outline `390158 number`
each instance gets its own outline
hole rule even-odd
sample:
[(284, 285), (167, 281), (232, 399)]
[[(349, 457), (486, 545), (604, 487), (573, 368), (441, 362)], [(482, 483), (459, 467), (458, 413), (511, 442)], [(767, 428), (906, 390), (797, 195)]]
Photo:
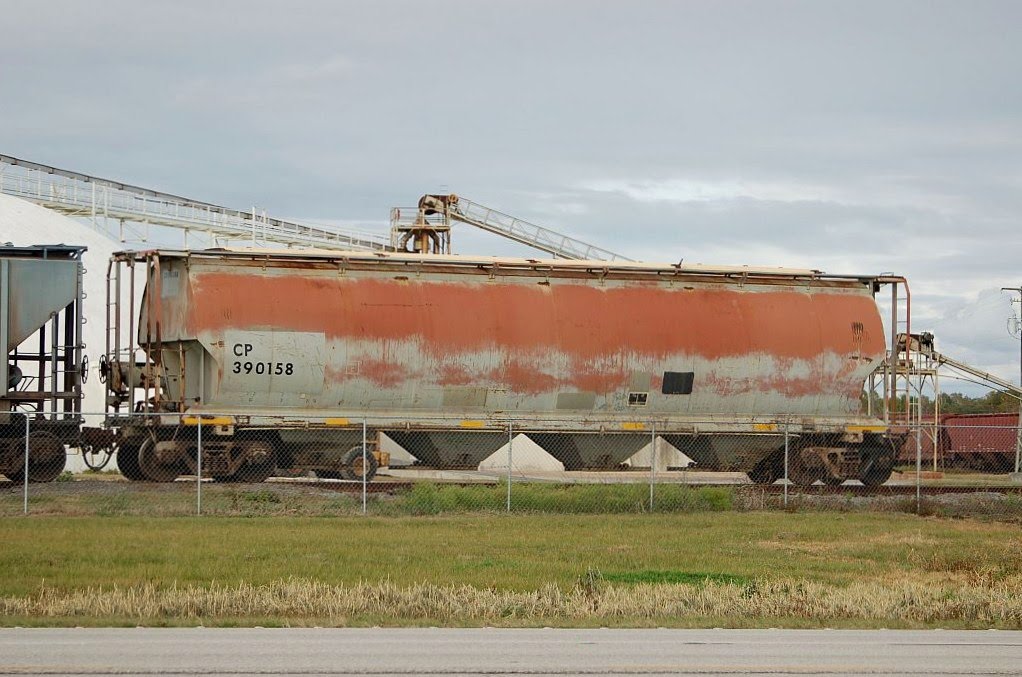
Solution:
[(289, 376), (294, 374), (294, 364), (290, 362), (273, 362), (233, 361), (232, 373), (237, 374), (247, 374), (264, 375), (268, 376), (273, 375), (285, 375)]

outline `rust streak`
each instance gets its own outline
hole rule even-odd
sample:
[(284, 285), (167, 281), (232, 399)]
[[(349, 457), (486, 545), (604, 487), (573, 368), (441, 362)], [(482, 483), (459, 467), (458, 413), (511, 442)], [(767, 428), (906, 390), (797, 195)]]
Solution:
[[(879, 313), (871, 296), (821, 290), (811, 294), (797, 290), (745, 291), (732, 288), (687, 290), (658, 288), (643, 283), (604, 288), (568, 283), (539, 288), (534, 285), (423, 281), (411, 283), (372, 279), (325, 279), (294, 275), (213, 273), (195, 274), (188, 323), (191, 332), (258, 328), (324, 332), (330, 337), (373, 341), (418, 340), (424, 352), (439, 359), (459, 352), (498, 349), (511, 355), (549, 349), (571, 356), (577, 367), (624, 353), (655, 358), (684, 354), (712, 359), (758, 353), (784, 358), (810, 360), (826, 352), (880, 357), (884, 350)], [(862, 323), (863, 331), (852, 331), (851, 322)]]

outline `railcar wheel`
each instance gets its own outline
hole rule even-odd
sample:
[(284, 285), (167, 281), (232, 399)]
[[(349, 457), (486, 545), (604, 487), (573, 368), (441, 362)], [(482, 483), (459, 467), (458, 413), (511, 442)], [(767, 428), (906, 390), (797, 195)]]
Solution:
[(890, 450), (883, 447), (870, 447), (862, 450), (862, 457), (859, 470), (859, 479), (865, 486), (872, 487), (880, 486), (888, 481), (893, 471), (894, 463), (894, 457)]
[(222, 483), (261, 483), (273, 475), (276, 470), (276, 460), (273, 447), (270, 443), (262, 441), (249, 441), (244, 443), (245, 462), (233, 473), (229, 475), (213, 476), (214, 481)]
[(245, 467), (240, 471), (241, 477), (240, 481), (251, 483), (262, 483), (272, 476), (276, 468), (275, 464), (271, 459), (257, 464), (251, 464)]
[(750, 480), (756, 484), (769, 485), (774, 483), (783, 476), (783, 467), (772, 461), (763, 461), (747, 473)]
[(367, 450), (364, 453), (361, 444), (349, 449), (342, 458), (342, 466), (340, 472), (342, 478), (353, 481), (363, 481), (363, 475), (366, 481), (371, 480), (377, 472), (378, 464), (375, 455)]
[(251, 464), (242, 466), (236, 473), (229, 475), (214, 476), (214, 481), (221, 483), (251, 483), (255, 484), (263, 482), (273, 475), (275, 467), (272, 463), (262, 463), (258, 464)]
[[(34, 483), (43, 483), (52, 482), (64, 471), (66, 464), (66, 455), (63, 444), (55, 437), (47, 432), (31, 434), (29, 444), (29, 456), (28, 481)], [(25, 469), (23, 467), (13, 472), (8, 477), (15, 482), (23, 482), (25, 478)]]
[(147, 438), (142, 444), (138, 454), (139, 467), (146, 480), (160, 483), (173, 482), (181, 473), (181, 462), (178, 458), (168, 461), (160, 458), (155, 441), (151, 438)]
[(271, 444), (261, 441), (246, 442), (245, 455), (249, 459), (236, 473), (236, 481), (250, 483), (262, 483), (272, 475), (276, 469), (276, 462), (273, 448)]
[(845, 478), (831, 474), (828, 472), (824, 474), (823, 483), (829, 486), (838, 486), (843, 484)]
[(810, 486), (817, 481), (825, 478), (825, 470), (821, 467), (816, 467), (809, 465), (796, 454), (789, 459), (788, 478), (795, 485), (806, 487)]
[(51, 460), (35, 463), (30, 460), (29, 473), (29, 481), (35, 483), (46, 483), (51, 482), (58, 478), (64, 470), (66, 466), (66, 457), (62, 449), (60, 454)]
[(139, 456), (140, 446), (136, 443), (121, 444), (116, 451), (116, 458), (117, 466), (122, 476), (131, 481), (145, 481), (146, 477), (142, 472), (139, 463)]
[(21, 443), (20, 439), (9, 443), (5, 441), (0, 441), (0, 457), (8, 458), (9, 464), (5, 470), (0, 470), (0, 475), (5, 476), (9, 481), (16, 482), (20, 477), (23, 482), (24, 476), (21, 472), (20, 464), (23, 464), (23, 453), (18, 453), (16, 447)]

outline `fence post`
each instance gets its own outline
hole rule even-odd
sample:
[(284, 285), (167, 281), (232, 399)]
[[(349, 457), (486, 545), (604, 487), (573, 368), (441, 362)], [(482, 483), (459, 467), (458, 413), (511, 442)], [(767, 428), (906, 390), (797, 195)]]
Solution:
[(197, 515), (201, 516), (202, 504), (202, 419), (201, 414), (198, 416), (197, 431)]
[(921, 424), (919, 424), (916, 429), (916, 511), (918, 515), (921, 511), (921, 457)]
[(785, 509), (788, 505), (789, 466), (789, 426), (786, 421), (784, 431), (784, 478), (783, 503)]
[(25, 432), (23, 478), (23, 511), (26, 516), (28, 513), (28, 496), (29, 474), (29, 455), (30, 419), (29, 415), (25, 413)]
[(363, 515), (367, 515), (367, 469), (368, 465), (367, 458), (367, 425), (365, 417), (362, 422), (362, 453), (363, 459), (362, 472), (362, 511)]
[(507, 474), (506, 501), (506, 511), (511, 513), (512, 483), (513, 442), (513, 424), (510, 420), (508, 423), (508, 443)]
[(1022, 401), (1020, 401), (1019, 413), (1017, 421), (1016, 441), (1015, 458), (1014, 471), (1017, 475), (1020, 471), (1020, 462), (1022, 462)]
[(651, 514), (654, 510), (655, 469), (657, 460), (657, 449), (656, 438), (655, 423), (651, 423), (651, 451), (650, 455), (651, 461), (650, 469), (649, 492), (649, 511)]

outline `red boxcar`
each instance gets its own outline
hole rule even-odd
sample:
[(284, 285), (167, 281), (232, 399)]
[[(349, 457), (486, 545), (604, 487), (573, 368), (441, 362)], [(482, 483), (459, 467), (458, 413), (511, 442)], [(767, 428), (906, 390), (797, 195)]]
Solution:
[(1013, 470), (1017, 443), (1019, 418), (1017, 413), (991, 413), (987, 414), (952, 414), (942, 417), (942, 426), (940, 434), (941, 447), (946, 465), (1002, 472)]

